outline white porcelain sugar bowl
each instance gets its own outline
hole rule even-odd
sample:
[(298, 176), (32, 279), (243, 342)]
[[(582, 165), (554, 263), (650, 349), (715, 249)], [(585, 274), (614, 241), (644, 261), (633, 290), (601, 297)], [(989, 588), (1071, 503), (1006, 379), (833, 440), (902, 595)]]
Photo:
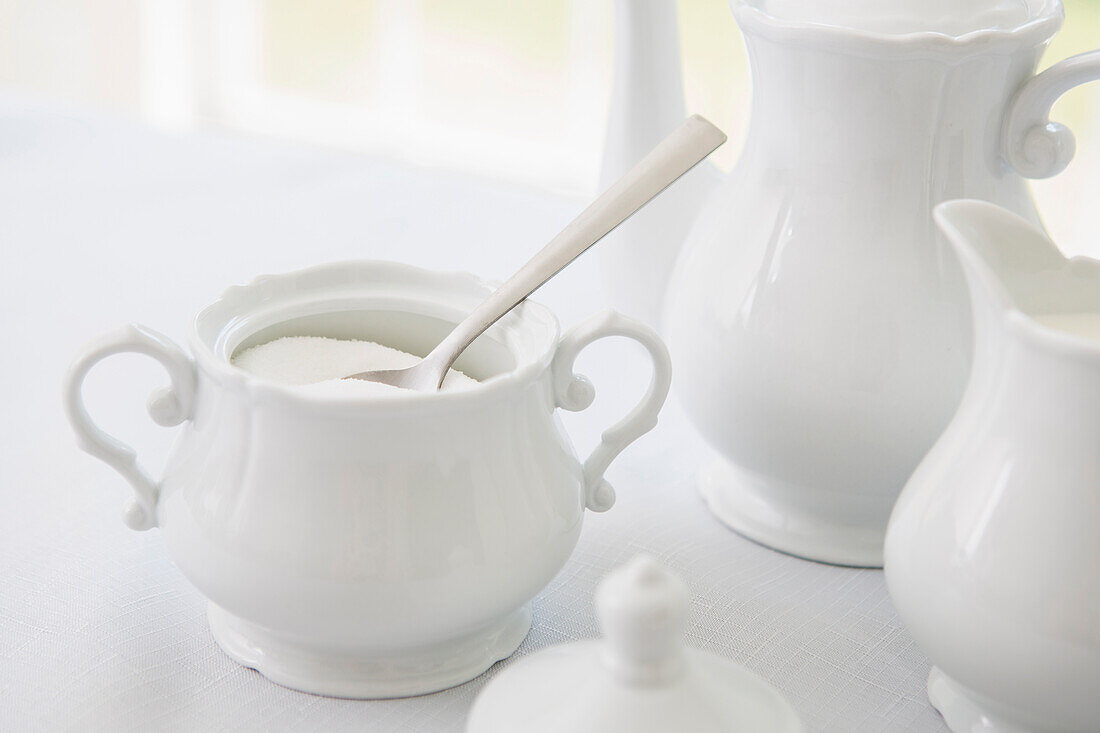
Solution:
[[(186, 577), (208, 598), (213, 637), (230, 656), (286, 686), (325, 695), (364, 698), (422, 694), (467, 681), (516, 649), (531, 624), (530, 600), (562, 567), (576, 543), (585, 507), (603, 512), (615, 498), (602, 473), (621, 449), (654, 426), (670, 384), (669, 356), (652, 330), (609, 311), (560, 336), (556, 318), (545, 307), (528, 301), (500, 321), (468, 349), (455, 366), (484, 383), (461, 392), (344, 395), (307, 392), (257, 378), (229, 364), (234, 352), (289, 334), (368, 339), (423, 355), (490, 291), (473, 276), (433, 272), (385, 262), (347, 262), (259, 279), (246, 286), (231, 288), (194, 318), (189, 335), (191, 355), (150, 330), (133, 325), (89, 343), (70, 369), (65, 390), (66, 408), (82, 447), (120, 471), (136, 492), (124, 518), (133, 529), (160, 528), (169, 552)], [(81, 386), (88, 369), (107, 355), (140, 352), (163, 363), (173, 383), (152, 396), (148, 409), (158, 424), (183, 424), (159, 483), (137, 466), (132, 450), (96, 428), (82, 405)], [(654, 360), (654, 379), (637, 409), (608, 431), (585, 464), (579, 463), (554, 411), (585, 409), (595, 397), (591, 383), (571, 371), (575, 357), (589, 342), (613, 334), (639, 341)]]
[(651, 557), (642, 554), (608, 576), (597, 589), (596, 608), (605, 638), (556, 646), (519, 661), (492, 680), (475, 701), (468, 720), (467, 733), (668, 733), (675, 730), (696, 733), (800, 733), (803, 729), (799, 717), (776, 689), (744, 668), (715, 655), (688, 648), (682, 643), (691, 599), (685, 584)]
[(916, 641), (935, 664), (928, 681), (928, 696), (956, 733), (1095, 733), (1100, 730), (1100, 262), (1083, 258), (1066, 259), (1035, 225), (992, 204), (978, 201), (953, 201), (936, 208), (937, 220), (957, 249), (972, 292), (976, 342), (971, 380), (955, 418), (902, 491), (891, 518), (885, 544), (885, 575), (894, 604)]

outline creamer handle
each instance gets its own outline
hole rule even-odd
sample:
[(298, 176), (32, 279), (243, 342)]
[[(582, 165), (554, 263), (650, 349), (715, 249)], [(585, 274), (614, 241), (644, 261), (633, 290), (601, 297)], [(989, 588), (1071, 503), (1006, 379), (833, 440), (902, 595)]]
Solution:
[(1002, 156), (1020, 176), (1035, 179), (1047, 178), (1062, 172), (1075, 154), (1075, 140), (1072, 132), (1062, 124), (1049, 119), (1051, 108), (1060, 97), (1075, 86), (1100, 79), (1100, 50), (1084, 53), (1065, 59), (1025, 82), (1010, 102), (1002, 128)]
[(603, 432), (600, 442), (584, 463), (585, 503), (588, 509), (598, 512), (606, 511), (614, 504), (615, 491), (604, 478), (604, 473), (614, 458), (631, 443), (656, 426), (659, 413), (667, 397), (671, 382), (671, 361), (667, 348), (656, 332), (641, 323), (608, 309), (571, 329), (560, 341), (552, 366), (556, 402), (559, 407), (572, 411), (580, 411), (591, 405), (595, 397), (595, 389), (587, 377), (573, 373), (573, 365), (580, 352), (593, 341), (612, 336), (623, 336), (637, 341), (649, 352), (653, 365), (653, 375), (645, 396), (624, 418)]
[(192, 360), (168, 338), (143, 326), (132, 324), (93, 340), (85, 345), (68, 370), (64, 383), (64, 404), (67, 416), (74, 430), (81, 449), (103, 461), (120, 473), (133, 486), (134, 498), (124, 507), (123, 522), (134, 530), (146, 530), (156, 526), (156, 507), (159, 491), (157, 485), (137, 463), (134, 449), (102, 431), (91, 419), (83, 402), (82, 387), (85, 377), (93, 366), (104, 358), (118, 353), (133, 352), (151, 356), (164, 366), (172, 380), (170, 386), (155, 390), (149, 397), (146, 407), (153, 420), (164, 427), (178, 425), (191, 416), (196, 384), (195, 370)]

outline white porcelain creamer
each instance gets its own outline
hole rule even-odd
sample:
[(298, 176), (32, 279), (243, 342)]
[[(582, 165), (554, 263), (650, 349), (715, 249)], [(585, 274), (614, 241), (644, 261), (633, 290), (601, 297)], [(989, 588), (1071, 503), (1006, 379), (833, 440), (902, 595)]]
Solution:
[[(314, 392), (259, 378), (231, 365), (233, 353), (283, 336), (306, 335), (374, 340), (411, 353), (424, 355), (492, 290), (473, 276), (427, 271), (388, 262), (337, 263), (270, 277), (228, 290), (196, 317), (190, 330), (190, 355), (156, 332), (134, 325), (91, 342), (78, 356), (67, 377), (64, 403), (82, 448), (116, 468), (135, 489), (124, 519), (132, 529), (159, 527), (170, 554), (183, 573), (208, 599), (213, 637), (232, 658), (289, 687), (340, 697), (392, 697), (430, 692), (469, 680), (517, 649), (531, 623), (530, 601), (563, 566), (578, 539), (584, 509), (606, 511), (615, 498), (602, 473), (622, 448), (653, 427), (670, 385), (668, 351), (653, 331), (609, 310), (561, 336), (554, 314), (536, 303), (524, 302), (475, 340), (455, 366), (483, 383), (461, 392)], [(101, 359), (120, 352), (146, 353), (167, 368), (172, 385), (153, 394), (148, 407), (156, 423), (182, 426), (159, 482), (136, 465), (133, 451), (96, 427), (83, 406), (81, 387), (88, 370)], [(594, 387), (571, 369), (581, 348), (606, 335), (638, 340), (653, 358), (655, 373), (648, 392), (633, 412), (603, 434), (601, 443), (583, 464), (579, 463), (554, 411), (585, 409), (594, 399)]]
[(971, 291), (976, 339), (971, 377), (957, 414), (902, 491), (889, 523), (885, 547), (885, 575), (894, 604), (916, 641), (936, 665), (927, 683), (930, 698), (955, 733), (1095, 733), (1100, 727), (1100, 262), (1084, 258), (1065, 259), (1038, 227), (986, 201), (953, 201), (936, 208), (936, 219), (958, 251)]
[(718, 457), (703, 473), (701, 488), (713, 512), (737, 531), (785, 552), (837, 564), (881, 565), (883, 534), (896, 495), (957, 408), (968, 374), (972, 341), (968, 297), (956, 257), (934, 229), (930, 212), (936, 203), (961, 196), (987, 199), (1038, 222), (1025, 177), (1048, 177), (1063, 169), (1075, 150), (1072, 134), (1047, 118), (1052, 103), (1073, 85), (1100, 77), (1100, 51), (1069, 59), (1033, 77), (1040, 55), (1064, 19), (1058, 0), (732, 0), (733, 11), (744, 35), (753, 75), (752, 121), (741, 159), (721, 191), (709, 199), (681, 255), (667, 295), (665, 331), (677, 368), (680, 400)]

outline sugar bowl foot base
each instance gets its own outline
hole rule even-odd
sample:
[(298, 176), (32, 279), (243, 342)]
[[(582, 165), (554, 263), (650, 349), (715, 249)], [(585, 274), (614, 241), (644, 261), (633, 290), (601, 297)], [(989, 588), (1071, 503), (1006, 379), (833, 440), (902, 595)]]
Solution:
[(954, 733), (1039, 733), (1033, 728), (1005, 722), (1001, 714), (992, 712), (969, 691), (946, 675), (937, 667), (933, 667), (929, 675), (927, 687), (930, 702), (940, 713), (948, 727)]
[(510, 656), (520, 645), (530, 629), (532, 620), (531, 605), (527, 604), (498, 623), (467, 636), (416, 649), (364, 654), (342, 654), (319, 650), (289, 641), (210, 604), (208, 614), (212, 634), (223, 651), (239, 664), (256, 670), (275, 683), (308, 693), (339, 698), (372, 699), (414, 696), (434, 692), (464, 683), (480, 675), (496, 662)]
[(718, 456), (701, 469), (699, 489), (704, 499), (717, 518), (736, 532), (756, 542), (781, 552), (816, 561), (835, 565), (882, 568), (884, 528), (872, 530), (834, 523), (800, 510), (795, 502), (779, 504), (769, 497), (772, 493), (761, 479), (745, 472)]

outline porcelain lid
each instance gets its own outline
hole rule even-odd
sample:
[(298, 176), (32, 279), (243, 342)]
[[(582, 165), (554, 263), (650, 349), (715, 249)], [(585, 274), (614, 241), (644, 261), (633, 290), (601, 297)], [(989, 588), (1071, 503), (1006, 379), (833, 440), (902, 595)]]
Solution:
[(639, 556), (607, 577), (596, 592), (597, 615), (606, 638), (557, 646), (540, 652), (509, 667), (490, 682), (475, 701), (468, 720), (467, 733), (545, 733), (565, 731), (572, 733), (653, 733), (682, 730), (698, 733), (800, 733), (803, 729), (797, 715), (778, 691), (744, 668), (714, 655), (686, 648), (682, 642), (689, 606), (689, 594), (683, 582), (648, 556)]
[(779, 21), (839, 27), (865, 32), (894, 35), (931, 32), (951, 36), (960, 36), (983, 30), (1014, 30), (1038, 19), (1061, 14), (1061, 0), (732, 0), (735, 9), (740, 6), (755, 9)]

